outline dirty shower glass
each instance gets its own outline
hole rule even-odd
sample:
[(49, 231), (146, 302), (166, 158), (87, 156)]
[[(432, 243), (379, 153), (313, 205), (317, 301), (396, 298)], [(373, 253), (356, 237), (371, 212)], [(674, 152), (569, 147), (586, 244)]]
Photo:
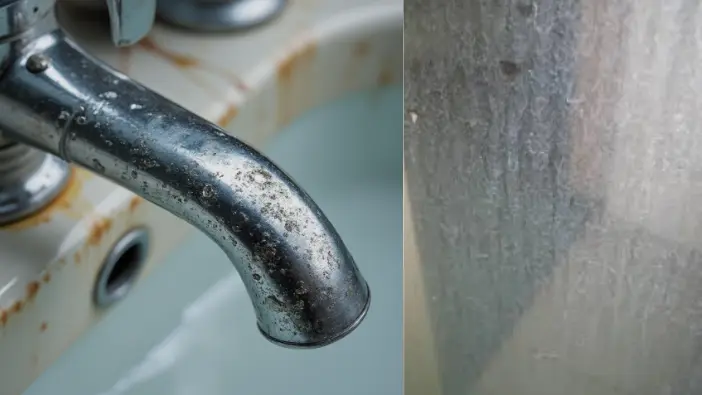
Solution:
[(405, 159), (410, 197), (444, 395), (530, 395), (699, 394), (702, 390), (702, 145), (702, 3), (695, 1), (626, 0), (613, 2), (564, 0), (500, 1), (407, 0), (405, 11), (405, 91), (406, 113)]

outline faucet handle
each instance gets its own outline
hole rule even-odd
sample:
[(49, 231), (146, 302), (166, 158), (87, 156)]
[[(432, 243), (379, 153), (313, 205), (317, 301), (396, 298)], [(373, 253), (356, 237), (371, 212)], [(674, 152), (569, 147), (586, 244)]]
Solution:
[(128, 46), (134, 44), (147, 35), (154, 23), (156, 11), (156, 0), (106, 0), (110, 19), (112, 40), (114, 44), (119, 47)]

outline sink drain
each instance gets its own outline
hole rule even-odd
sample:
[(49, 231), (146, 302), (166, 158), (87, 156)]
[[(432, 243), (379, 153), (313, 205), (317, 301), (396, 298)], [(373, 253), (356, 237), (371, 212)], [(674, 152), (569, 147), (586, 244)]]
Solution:
[(107, 256), (98, 276), (94, 293), (95, 303), (100, 307), (107, 307), (124, 298), (139, 275), (148, 255), (149, 243), (149, 235), (146, 229), (140, 228), (130, 231), (117, 241)]

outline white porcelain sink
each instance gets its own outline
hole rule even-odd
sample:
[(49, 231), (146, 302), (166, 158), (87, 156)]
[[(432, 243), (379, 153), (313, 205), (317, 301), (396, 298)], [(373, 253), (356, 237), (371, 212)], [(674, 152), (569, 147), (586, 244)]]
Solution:
[(314, 110), (298, 119), (264, 150), (310, 193), (334, 224), (354, 256), (372, 290), (372, 307), (364, 323), (346, 338), (325, 348), (313, 350), (290, 350), (269, 343), (258, 332), (249, 298), (227, 258), (219, 248), (202, 234), (195, 232), (180, 246), (114, 310), (88, 334), (81, 339), (27, 391), (25, 395), (66, 394), (154, 395), (179, 394), (367, 394), (389, 395), (402, 393), (402, 92), (399, 85), (373, 91), (354, 94)]

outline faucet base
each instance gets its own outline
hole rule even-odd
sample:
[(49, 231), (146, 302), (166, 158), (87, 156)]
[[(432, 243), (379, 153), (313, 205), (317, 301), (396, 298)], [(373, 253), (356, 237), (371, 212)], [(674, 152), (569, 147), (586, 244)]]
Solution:
[(19, 143), (8, 143), (0, 148), (0, 225), (8, 224), (26, 217), (42, 209), (54, 200), (67, 184), (70, 174), (70, 168), (68, 164), (57, 157)]
[(278, 16), (287, 4), (288, 0), (234, 0), (211, 2), (206, 2), (191, 0), (171, 0), (166, 2), (161, 0), (158, 4), (158, 16), (168, 23), (194, 31), (213, 32), (236, 31), (249, 29), (263, 24)]

